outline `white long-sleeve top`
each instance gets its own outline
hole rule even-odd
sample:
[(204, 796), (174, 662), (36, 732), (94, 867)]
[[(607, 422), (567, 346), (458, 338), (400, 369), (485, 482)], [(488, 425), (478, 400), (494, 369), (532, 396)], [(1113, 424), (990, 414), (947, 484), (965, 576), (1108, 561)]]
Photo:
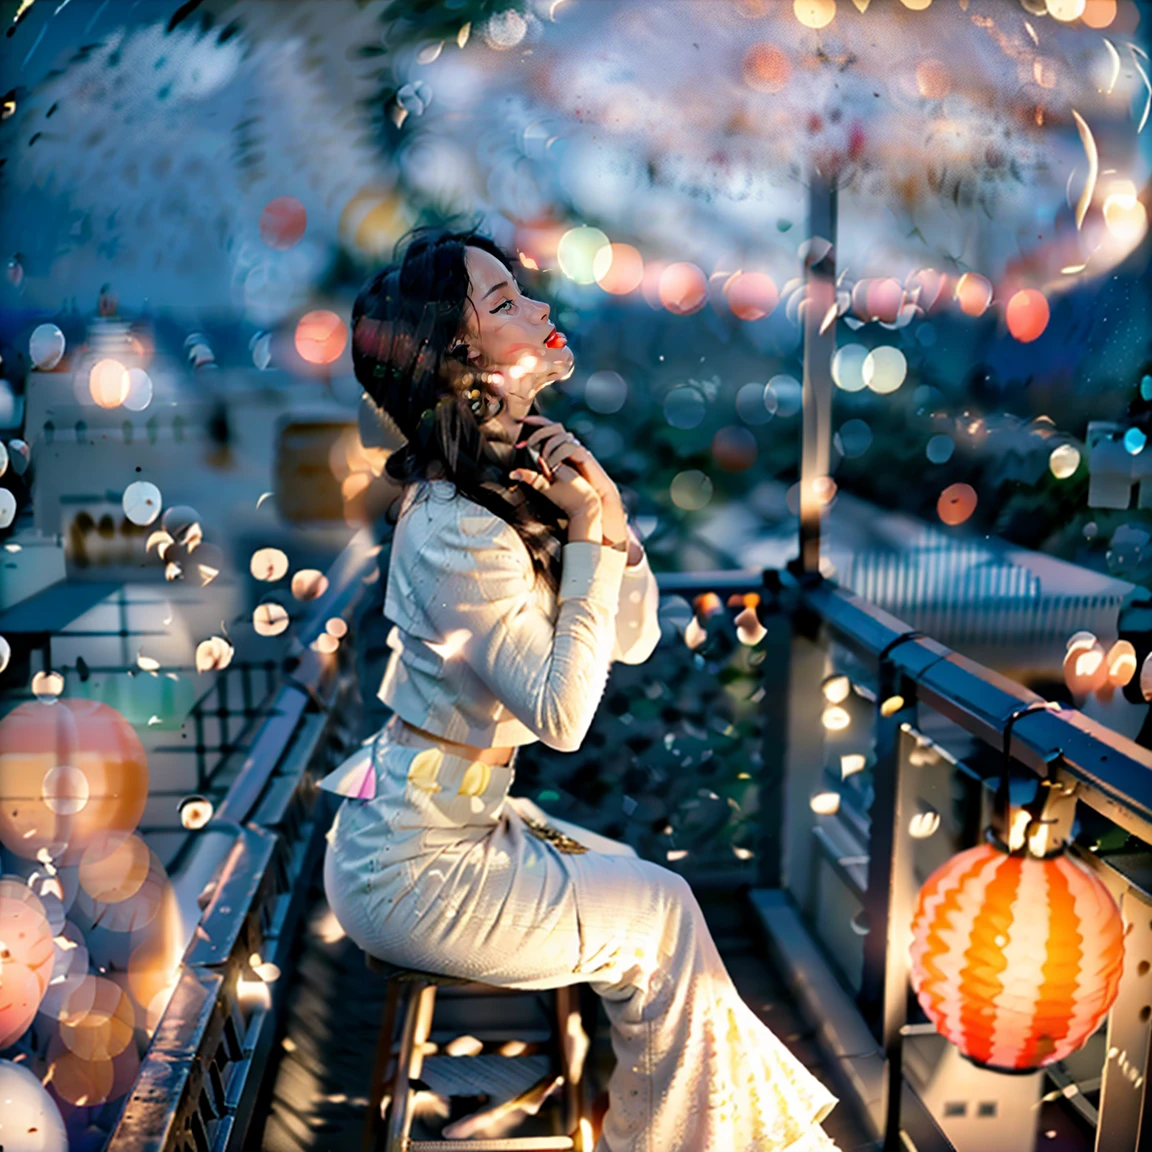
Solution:
[(525, 542), (510, 524), (458, 492), (449, 480), (415, 482), (406, 493), (393, 538), (383, 614), (395, 623), (387, 639), (391, 652), (378, 697), (403, 719), (444, 739), (483, 747), (524, 745), (538, 740), (560, 752), (579, 749), (603, 695), (612, 661), (638, 665), (648, 659), (659, 640), (658, 589), (646, 557), (627, 568), (626, 554), (593, 542), (577, 541), (563, 545), (559, 595), (535, 574)]

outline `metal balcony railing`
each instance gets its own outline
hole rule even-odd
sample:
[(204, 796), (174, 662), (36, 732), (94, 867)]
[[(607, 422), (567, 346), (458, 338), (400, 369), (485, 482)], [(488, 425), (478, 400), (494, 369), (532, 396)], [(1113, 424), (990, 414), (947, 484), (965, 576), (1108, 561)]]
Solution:
[[(1152, 990), (1152, 906), (1143, 845), (1152, 839), (1152, 755), (1075, 711), (1020, 713), (1037, 695), (957, 654), (833, 583), (771, 570), (660, 575), (661, 594), (690, 601), (712, 592), (723, 602), (754, 591), (767, 657), (760, 661), (761, 766), (755, 884), (752, 894), (771, 948), (838, 1071), (845, 1099), (854, 1102), (888, 1150), (908, 1145), (922, 1152), (958, 1148), (956, 1102), (938, 1099), (941, 1041), (910, 1016), (906, 939), (917, 885), (938, 858), (975, 842), (992, 808), (987, 780), (996, 777), (1005, 743), (1018, 777), (1077, 785), (1082, 834), (1074, 848), (1116, 895), (1130, 929), (1121, 992), (1101, 1038), (1076, 1066), (1057, 1066), (993, 1099), (975, 1101), (972, 1114), (1008, 1122), (1012, 1092), (1025, 1098), (1034, 1137), (1038, 1119), (1059, 1108), (1082, 1128), (1083, 1147), (1112, 1152), (1143, 1149)], [(351, 621), (363, 590), (377, 579), (376, 550), (362, 533), (330, 572), (330, 588), (303, 626), (299, 662), (286, 677), (214, 819), (204, 831), (228, 837), (228, 850), (202, 897), (202, 915), (173, 993), (108, 1148), (113, 1149), (240, 1149), (268, 1059), (284, 980), (264, 986), (251, 979), (248, 963), (253, 952), (287, 970), (308, 876), (318, 864), (325, 827), (312, 782), (339, 761), (356, 741), (348, 724), (356, 679), (345, 649), (330, 658), (307, 647), (334, 614)], [(867, 714), (867, 770), (845, 783), (825, 767), (838, 746), (821, 725), (822, 683), (831, 672), (847, 672), (856, 683), (855, 705)], [(944, 809), (939, 840), (913, 840), (908, 818), (927, 793)], [(831, 779), (843, 785), (842, 809), (831, 818), (814, 813), (808, 800)], [(1109, 829), (1137, 838), (1121, 851), (1091, 851)], [(894, 712), (879, 705), (898, 694), (904, 703)]]

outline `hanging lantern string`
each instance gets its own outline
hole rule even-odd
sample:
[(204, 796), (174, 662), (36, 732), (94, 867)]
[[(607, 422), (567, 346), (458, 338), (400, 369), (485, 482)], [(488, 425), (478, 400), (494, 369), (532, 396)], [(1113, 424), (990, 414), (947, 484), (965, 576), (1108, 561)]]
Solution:
[[(997, 809), (1002, 819), (1003, 849), (1013, 855), (1011, 840), (1010, 768), (1012, 763), (1011, 748), (1012, 734), (1016, 722), (1025, 715), (1040, 711), (1059, 712), (1062, 707), (1059, 702), (1047, 701), (1034, 701), (1015, 710), (1006, 721), (1003, 733), (1001, 773), (996, 800)], [(1056, 822), (1043, 820), (1044, 798), (1038, 791), (1036, 798), (1023, 809), (1029, 813), (1030, 819), (1018, 852), (1024, 852), (1035, 825)]]

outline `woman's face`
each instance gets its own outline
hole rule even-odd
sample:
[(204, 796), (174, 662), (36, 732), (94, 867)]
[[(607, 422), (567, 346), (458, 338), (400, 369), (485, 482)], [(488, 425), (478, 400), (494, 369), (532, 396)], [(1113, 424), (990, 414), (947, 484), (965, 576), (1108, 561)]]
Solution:
[(526, 415), (535, 393), (547, 384), (568, 378), (574, 370), (573, 353), (565, 346), (548, 346), (546, 342), (555, 330), (549, 318), (550, 306), (523, 295), (514, 276), (501, 261), (482, 249), (467, 246), (465, 257), (471, 288), (462, 337), (468, 343), (472, 357), (481, 356), (484, 366), (503, 373), (505, 398), (509, 416), (516, 421)]

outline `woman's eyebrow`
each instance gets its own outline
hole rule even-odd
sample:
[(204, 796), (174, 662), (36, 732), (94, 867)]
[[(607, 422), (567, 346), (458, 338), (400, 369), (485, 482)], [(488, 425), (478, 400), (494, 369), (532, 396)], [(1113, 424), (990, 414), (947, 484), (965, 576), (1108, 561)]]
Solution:
[(498, 283), (488, 290), (481, 299), (487, 299), (488, 296), (502, 288), (508, 287), (508, 281), (506, 280)]

